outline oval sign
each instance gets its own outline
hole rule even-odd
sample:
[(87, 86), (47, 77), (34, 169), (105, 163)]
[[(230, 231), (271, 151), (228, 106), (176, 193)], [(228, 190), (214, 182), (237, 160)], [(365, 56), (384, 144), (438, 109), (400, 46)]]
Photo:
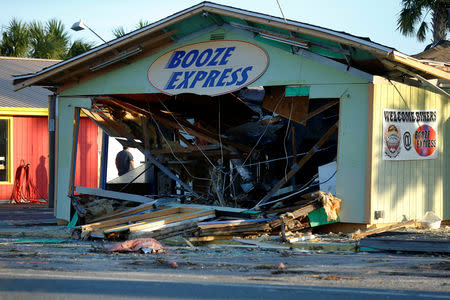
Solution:
[(250, 84), (262, 75), (268, 67), (269, 58), (264, 49), (254, 44), (248, 42), (233, 40), (221, 40), (196, 43), (183, 46), (170, 51), (158, 57), (150, 66), (148, 72), (148, 80), (155, 88), (164, 93), (170, 95), (174, 95), (184, 93), (192, 93), (200, 95), (208, 95), (213, 96), (228, 93), (242, 88)]

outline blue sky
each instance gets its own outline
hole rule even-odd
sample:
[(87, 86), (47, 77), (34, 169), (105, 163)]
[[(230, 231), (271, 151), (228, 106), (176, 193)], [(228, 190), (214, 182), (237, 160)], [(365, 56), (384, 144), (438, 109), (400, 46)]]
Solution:
[[(202, 1), (184, 0), (149, 0), (145, 1), (137, 0), (120, 1), (114, 0), (79, 0), (75, 1), (27, 0), (20, 1), (10, 1), (3, 3), (0, 13), (0, 26), (6, 27), (13, 16), (25, 22), (35, 20), (46, 21), (52, 18), (60, 19), (68, 29), (75, 22), (81, 19), (91, 28), (106, 40), (113, 39), (112, 29), (121, 25), (128, 31), (134, 30), (140, 19), (154, 22), (179, 11), (197, 4)], [(392, 47), (406, 54), (411, 55), (423, 51), (426, 45), (430, 43), (431, 34), (425, 43), (420, 43), (413, 37), (403, 37), (396, 29), (396, 22), (401, 6), (401, 0), (303, 0), (279, 0), (286, 18), (349, 33), (358, 36), (368, 37), (373, 41)], [(217, 0), (212, 2), (281, 17), (276, 0)], [(80, 38), (97, 44), (102, 43), (96, 36), (87, 31), (74, 32), (70, 31), (72, 40)]]

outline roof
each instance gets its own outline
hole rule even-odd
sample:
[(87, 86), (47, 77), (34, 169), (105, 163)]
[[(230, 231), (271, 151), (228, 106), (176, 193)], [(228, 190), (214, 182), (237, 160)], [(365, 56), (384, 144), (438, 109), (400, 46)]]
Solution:
[[(93, 70), (92, 67), (120, 57), (120, 61), (129, 63), (133, 61), (181, 41), (191, 35), (209, 28), (225, 26), (231, 28), (253, 32), (257, 39), (265, 33), (280, 36), (284, 39), (299, 40), (308, 44), (307, 51), (322, 55), (374, 75), (405, 76), (401, 70), (416, 72), (426, 78), (439, 78), (450, 79), (450, 73), (441, 70), (421, 63), (417, 60), (399, 52), (392, 48), (373, 42), (369, 39), (321, 27), (250, 11), (203, 1), (202, 3), (181, 11), (161, 20), (116, 39), (92, 49), (76, 57), (67, 60), (36, 73), (15, 77), (14, 84), (18, 84), (17, 89), (32, 85), (53, 86), (62, 86), (68, 82), (77, 82), (83, 78), (96, 76), (122, 64), (117, 64), (101, 71)], [(133, 53), (132, 58), (128, 58), (128, 53)], [(290, 52), (290, 46), (286, 49)], [(127, 56), (125, 60), (121, 58)]]
[(412, 56), (415, 58), (426, 64), (432, 65), (436, 67), (447, 71), (448, 73), (450, 70), (450, 41), (446, 40), (442, 40), (438, 42), (427, 47), (424, 51)]
[(439, 62), (443, 62), (449, 64), (450, 64), (450, 41), (446, 40), (441, 40), (435, 44), (431, 45), (424, 50), (424, 51), (412, 56), (415, 58), (423, 60), (431, 60)]
[(46, 89), (41, 87), (35, 86), (30, 87), (17, 92), (14, 91), (14, 87), (11, 80), (14, 75), (39, 71), (56, 63), (60, 62), (60, 60), (36, 59), (25, 58), (5, 57), (0, 57), (0, 107), (29, 108), (48, 108), (48, 96), (51, 93)]

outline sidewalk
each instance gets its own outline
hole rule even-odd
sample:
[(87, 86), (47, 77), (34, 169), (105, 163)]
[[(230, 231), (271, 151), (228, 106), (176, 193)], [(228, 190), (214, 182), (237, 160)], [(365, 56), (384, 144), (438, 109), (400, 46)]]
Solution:
[(46, 204), (8, 204), (2, 203), (0, 206), (0, 236), (7, 237), (30, 237), (53, 238), (70, 238), (71, 236), (70, 230), (63, 226), (57, 226), (56, 218), (53, 214), (53, 208), (48, 208)]

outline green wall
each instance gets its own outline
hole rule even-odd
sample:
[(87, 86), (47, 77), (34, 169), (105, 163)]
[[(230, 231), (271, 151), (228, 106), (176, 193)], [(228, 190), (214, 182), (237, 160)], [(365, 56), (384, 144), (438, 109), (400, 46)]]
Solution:
[(58, 219), (69, 221), (70, 217), (70, 199), (68, 196), (70, 181), (73, 136), (74, 110), (75, 107), (84, 107), (88, 108), (91, 106), (91, 102), (90, 98), (78, 98), (58, 97), (56, 122), (57, 126), (56, 131), (57, 158), (56, 178), (56, 190), (55, 194), (56, 200), (56, 215)]

